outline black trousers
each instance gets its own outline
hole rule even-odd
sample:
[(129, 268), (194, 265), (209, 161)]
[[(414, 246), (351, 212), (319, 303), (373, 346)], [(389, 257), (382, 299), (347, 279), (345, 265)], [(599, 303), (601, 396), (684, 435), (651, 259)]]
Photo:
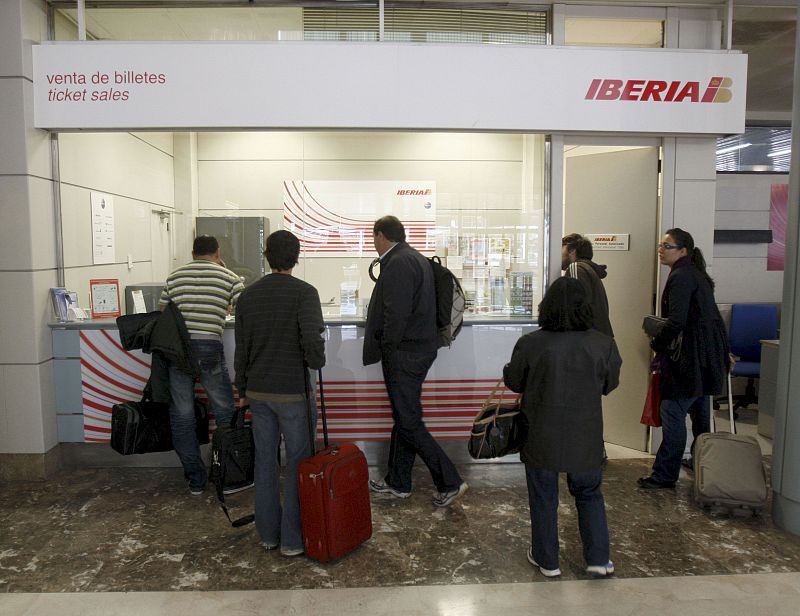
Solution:
[(438, 492), (454, 491), (461, 485), (462, 479), (452, 462), (427, 429), (422, 418), (423, 410), (421, 402), (422, 387), (429, 369), (436, 357), (437, 352), (414, 352), (398, 350), (382, 360), (382, 366), (385, 383), (391, 405), (394, 422), (391, 437), (386, 483), (403, 492), (410, 492), (412, 488), (412, 467), (418, 454), (428, 468)]

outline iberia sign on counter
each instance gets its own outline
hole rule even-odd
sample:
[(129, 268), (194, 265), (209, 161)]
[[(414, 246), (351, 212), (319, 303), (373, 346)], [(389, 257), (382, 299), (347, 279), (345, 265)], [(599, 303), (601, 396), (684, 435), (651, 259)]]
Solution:
[(34, 106), (36, 127), (57, 130), (84, 129), (207, 129), (254, 128), (303, 129), (354, 128), (414, 130), (522, 130), (536, 132), (596, 132), (668, 134), (730, 134), (744, 131), (747, 56), (731, 51), (643, 50), (573, 48), (545, 46), (289, 42), (198, 43), (54, 42), (34, 46)]

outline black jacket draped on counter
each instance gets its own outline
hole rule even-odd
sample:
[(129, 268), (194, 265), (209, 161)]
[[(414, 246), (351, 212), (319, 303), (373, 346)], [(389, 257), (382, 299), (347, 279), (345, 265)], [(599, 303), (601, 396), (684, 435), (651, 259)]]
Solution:
[(156, 311), (145, 314), (137, 314), (121, 316), (116, 319), (122, 347), (126, 350), (140, 349), (145, 353), (151, 354), (150, 396), (153, 401), (168, 404), (170, 400), (169, 375), (168, 368), (171, 363), (187, 374), (198, 376), (198, 368), (192, 360), (189, 334), (182, 315), (176, 305), (170, 302), (163, 311)]
[[(652, 342), (652, 348), (661, 356), (664, 366), (662, 370), (661, 389), (663, 399), (679, 399), (718, 394), (723, 390), (729, 360), (728, 355), (730, 349), (726, 329), (716, 304), (712, 287), (705, 278), (692, 264), (688, 257), (683, 257), (674, 264), (666, 282), (661, 304), (661, 316), (669, 320)], [(676, 359), (669, 358), (668, 345), (682, 333), (681, 351)]]
[(603, 457), (603, 425), (601, 397), (617, 387), (622, 360), (613, 339), (597, 330), (559, 332), (539, 330), (521, 337), (515, 345), (511, 360), (504, 368), (504, 382), (513, 391), (522, 393), (522, 408), (528, 423), (528, 436), (520, 454), (522, 460), (535, 468), (559, 472), (583, 472), (600, 468)]

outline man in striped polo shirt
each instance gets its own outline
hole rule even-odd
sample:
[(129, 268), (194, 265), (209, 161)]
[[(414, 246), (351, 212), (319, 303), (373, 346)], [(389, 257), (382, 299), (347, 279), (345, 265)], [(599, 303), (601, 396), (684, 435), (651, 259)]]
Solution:
[[(184, 318), (189, 333), (192, 355), (191, 360), (196, 363), (200, 381), (208, 396), (211, 410), (218, 425), (230, 422), (234, 408), (233, 391), (225, 360), (222, 341), (224, 323), (231, 306), (235, 304), (244, 287), (239, 277), (227, 268), (221, 259), (218, 241), (212, 236), (203, 235), (195, 238), (192, 251), (193, 261), (173, 271), (168, 277), (160, 301), (160, 309), (164, 309), (170, 301), (175, 303)], [(181, 371), (176, 365), (170, 365), (169, 370), (171, 402), (170, 407), (170, 418), (174, 448), (183, 466), (191, 494), (202, 495), (207, 479), (207, 470), (201, 458), (196, 432), (194, 409), (194, 376)]]

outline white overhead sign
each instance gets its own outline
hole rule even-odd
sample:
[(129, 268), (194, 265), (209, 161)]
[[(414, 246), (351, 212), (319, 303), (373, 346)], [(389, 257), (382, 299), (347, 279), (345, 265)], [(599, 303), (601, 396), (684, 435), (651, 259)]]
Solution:
[(34, 126), (49, 129), (323, 129), (327, 128), (489, 130), (517, 130), (541, 132), (593, 131), (665, 134), (725, 134), (744, 131), (747, 56), (727, 51), (632, 50), (539, 46), (291, 42), (184, 43), (180, 42), (52, 42), (34, 46)]

